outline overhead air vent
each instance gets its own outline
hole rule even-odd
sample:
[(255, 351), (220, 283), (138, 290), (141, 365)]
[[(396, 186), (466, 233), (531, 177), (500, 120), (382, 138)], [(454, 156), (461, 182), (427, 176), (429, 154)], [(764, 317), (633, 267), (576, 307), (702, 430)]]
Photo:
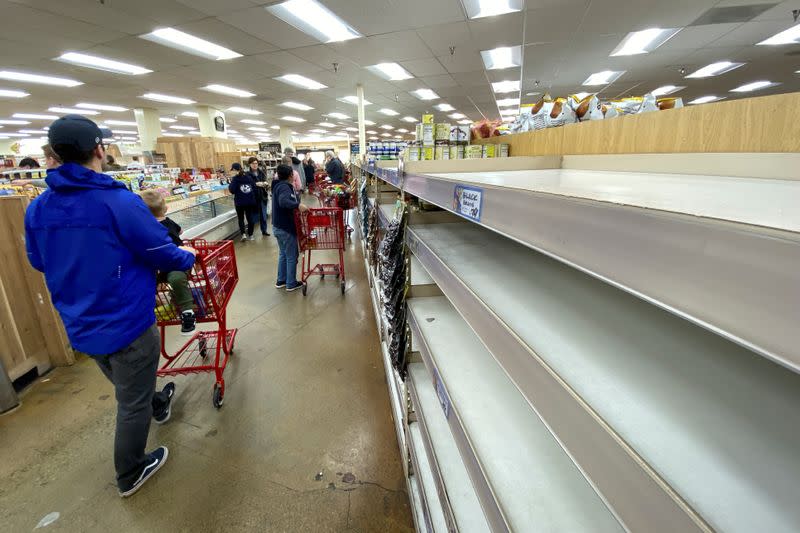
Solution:
[(777, 3), (772, 3), (768, 4), (758, 4), (728, 7), (713, 8), (707, 11), (696, 20), (689, 25), (693, 26), (730, 23), (742, 23), (750, 21), (761, 14), (779, 4)]

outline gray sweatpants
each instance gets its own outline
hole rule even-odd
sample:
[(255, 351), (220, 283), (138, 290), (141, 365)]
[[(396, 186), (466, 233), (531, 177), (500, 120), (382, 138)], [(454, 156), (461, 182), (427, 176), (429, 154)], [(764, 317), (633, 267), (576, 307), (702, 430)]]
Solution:
[(162, 412), (170, 399), (162, 392), (155, 392), (157, 370), (160, 352), (160, 340), (158, 331), (155, 325), (147, 330), (127, 347), (112, 354), (94, 357), (101, 370), (114, 385), (117, 404), (117, 412), (114, 457), (118, 488), (128, 490), (140, 474), (146, 462), (145, 450), (152, 414)]

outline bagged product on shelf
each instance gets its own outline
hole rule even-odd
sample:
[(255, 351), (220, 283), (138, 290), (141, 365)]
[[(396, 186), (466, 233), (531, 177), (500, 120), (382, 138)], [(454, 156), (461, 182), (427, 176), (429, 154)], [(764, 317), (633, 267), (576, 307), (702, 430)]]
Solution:
[(666, 98), (662, 98), (657, 100), (657, 105), (659, 110), (678, 109), (683, 108), (683, 102), (681, 97), (668, 97)]
[(602, 120), (606, 117), (603, 111), (603, 106), (596, 94), (591, 94), (581, 100), (575, 95), (571, 95), (568, 99), (575, 112), (578, 121)]
[(501, 120), (490, 121), (488, 120), (482, 120), (474, 125), (471, 129), (473, 139), (482, 139), (500, 135), (499, 127), (503, 124)]

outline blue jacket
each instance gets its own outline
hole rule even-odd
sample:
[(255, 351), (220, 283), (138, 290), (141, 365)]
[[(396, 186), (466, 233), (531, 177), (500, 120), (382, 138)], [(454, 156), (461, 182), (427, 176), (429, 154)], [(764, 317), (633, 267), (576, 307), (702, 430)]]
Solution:
[(195, 263), (192, 254), (179, 249), (171, 240), (165, 227), (159, 223), (139, 197), (111, 177), (72, 163), (68, 163), (49, 171), (46, 179), (49, 189), (31, 203), (25, 217), (26, 243), (29, 261), (33, 267), (44, 273), (55, 308), (59, 311), (73, 348), (90, 355), (111, 354), (128, 346), (155, 322), (155, 271), (186, 271)]
[(257, 195), (256, 191), (257, 187), (253, 178), (249, 173), (244, 173), (240, 175), (238, 174), (233, 177), (229, 186), (229, 190), (234, 196), (234, 203), (236, 207), (255, 206), (257, 203)]
[(278, 180), (272, 182), (273, 203), (272, 210), (272, 221), (273, 227), (283, 230), (295, 236), (296, 231), (294, 211), (299, 207), (300, 203), (299, 199), (290, 181)]

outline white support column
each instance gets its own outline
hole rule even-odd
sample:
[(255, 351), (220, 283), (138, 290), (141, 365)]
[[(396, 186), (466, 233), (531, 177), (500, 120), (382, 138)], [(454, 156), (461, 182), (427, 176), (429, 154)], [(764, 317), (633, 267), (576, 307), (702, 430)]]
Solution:
[(364, 97), (364, 90), (362, 85), (358, 83), (357, 87), (358, 109), (358, 126), (359, 154), (360, 158), (365, 157), (367, 152), (365, 124)]
[(226, 126), (222, 131), (217, 130), (215, 122), (217, 117), (221, 117), (224, 125), (225, 117), (224, 112), (212, 107), (199, 105), (195, 107), (195, 110), (198, 114), (198, 120), (201, 136), (205, 137), (220, 138), (227, 139), (227, 130)]
[(134, 111), (142, 151), (152, 151), (156, 149), (157, 138), (161, 136), (161, 124), (159, 118), (159, 114), (158, 110), (151, 108), (137, 108)]

